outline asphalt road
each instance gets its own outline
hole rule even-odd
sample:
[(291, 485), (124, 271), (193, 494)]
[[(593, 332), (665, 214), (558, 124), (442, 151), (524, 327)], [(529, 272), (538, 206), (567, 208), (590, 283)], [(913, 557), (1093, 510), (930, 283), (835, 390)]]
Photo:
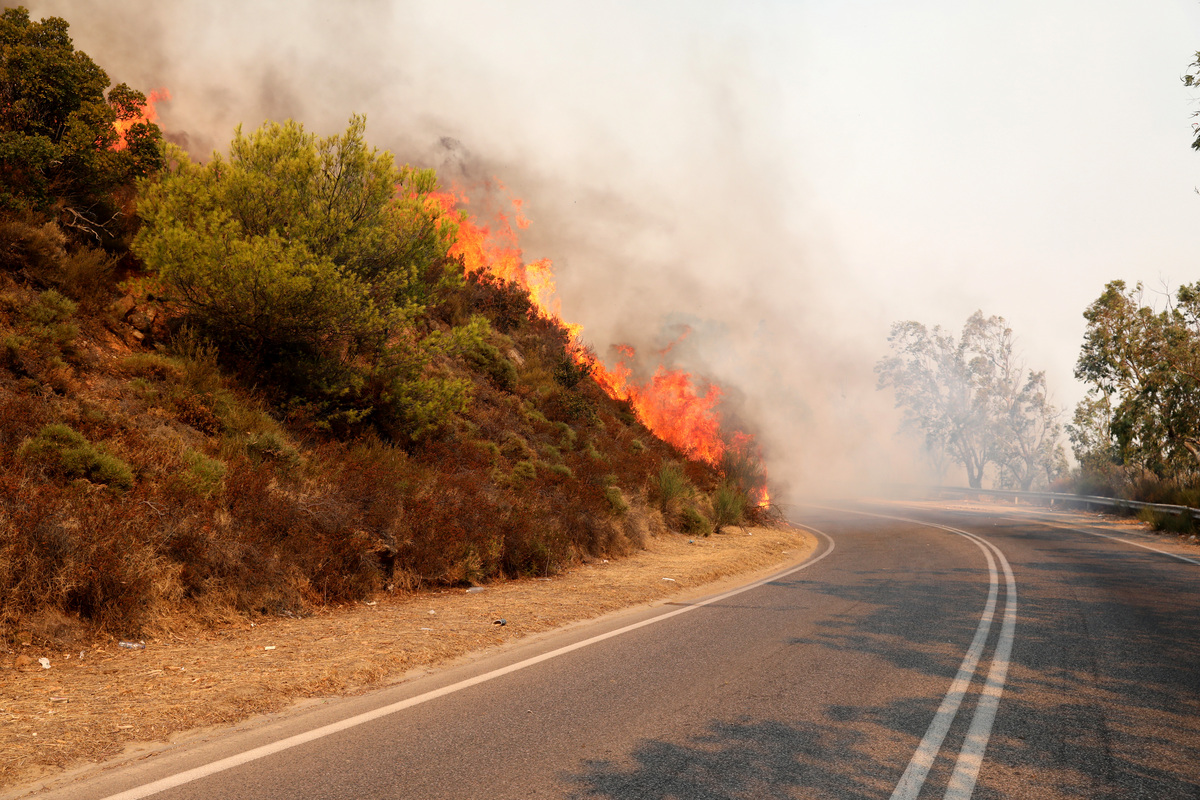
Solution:
[(1200, 798), (1200, 561), (1187, 561), (1087, 532), (1087, 518), (863, 506), (856, 511), (798, 507), (792, 517), (820, 533), (817, 553), (803, 566), (739, 593), (633, 612), (364, 697), (333, 703), (173, 750), (54, 794), (61, 798), (531, 798), (1039, 798)]

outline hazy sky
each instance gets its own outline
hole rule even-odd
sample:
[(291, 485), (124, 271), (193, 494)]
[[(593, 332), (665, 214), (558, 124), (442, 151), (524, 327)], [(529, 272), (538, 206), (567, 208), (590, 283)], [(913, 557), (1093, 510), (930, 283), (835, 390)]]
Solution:
[[(76, 43), (106, 67), (114, 80), (174, 92), (161, 117), (165, 129), (185, 132), (199, 155), (227, 142), (234, 123), (292, 116), (325, 133), (339, 130), (352, 111), (368, 114), (368, 138), (408, 159), (477, 178), (495, 176), (527, 201), (526, 255), (556, 260), (565, 316), (582, 322), (600, 351), (613, 341), (662, 342), (687, 323), (697, 331), (678, 358), (725, 381), (745, 417), (762, 430), (777, 462), (799, 482), (810, 470), (780, 454), (834, 440), (859, 454), (855, 472), (879, 457), (892, 420), (871, 375), (893, 320), (912, 319), (957, 329), (975, 309), (1008, 318), (1032, 367), (1045, 369), (1058, 402), (1071, 407), (1083, 392), (1071, 375), (1083, 331), (1082, 311), (1110, 279), (1143, 280), (1155, 287), (1196, 280), (1193, 231), (1200, 214), (1200, 156), (1188, 147), (1199, 93), (1179, 81), (1200, 44), (1200, 2), (853, 2), (349, 2), (167, 1), (115, 3), (47, 0), (28, 3), (35, 15), (58, 14), (70, 20)], [(886, 417), (879, 429), (862, 419)]]

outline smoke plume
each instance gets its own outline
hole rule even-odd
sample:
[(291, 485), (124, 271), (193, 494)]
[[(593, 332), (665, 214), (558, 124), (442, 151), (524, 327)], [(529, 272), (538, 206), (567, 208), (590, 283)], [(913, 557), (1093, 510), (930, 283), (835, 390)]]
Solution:
[(692, 5), (594, 5), (456, 3), (180, 0), (174, 2), (43, 0), (29, 3), (32, 15), (66, 17), (77, 47), (89, 53), (111, 76), (144, 91), (166, 87), (173, 99), (158, 106), (164, 132), (200, 159), (225, 146), (239, 123), (249, 130), (269, 119), (295, 118), (322, 135), (342, 130), (352, 112), (367, 114), (369, 141), (411, 164), (437, 167), (442, 179), (501, 192), (496, 180), (521, 199), (532, 223), (521, 237), (526, 257), (554, 260), (564, 319), (584, 324), (584, 336), (603, 359), (617, 343), (629, 343), (645, 354), (667, 349), (666, 362), (723, 385), (727, 418), (758, 436), (773, 480), (790, 497), (822, 492), (860, 492), (902, 470), (912, 478), (888, 397), (876, 392), (871, 366), (880, 353), (888, 322), (857, 287), (846, 282), (811, 210), (801, 175), (782, 165), (797, 161), (774, 113), (783, 88), (756, 55), (772, 24), (761, 12), (697, 28), (686, 23)]

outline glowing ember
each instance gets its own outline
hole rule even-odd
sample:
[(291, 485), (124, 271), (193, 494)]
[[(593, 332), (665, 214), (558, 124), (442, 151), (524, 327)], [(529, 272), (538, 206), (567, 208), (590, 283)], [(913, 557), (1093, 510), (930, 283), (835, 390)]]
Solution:
[(117, 120), (113, 126), (117, 133), (119, 138), (113, 149), (122, 150), (127, 146), (126, 135), (133, 125), (141, 123), (155, 123), (159, 117), (155, 104), (163, 100), (171, 100), (170, 91), (164, 88), (150, 92), (139, 116), (131, 119)]
[[(717, 408), (722, 395), (719, 387), (711, 384), (701, 393), (689, 373), (660, 364), (649, 379), (640, 383), (633, 379), (634, 348), (619, 344), (615, 349), (619, 357), (611, 369), (595, 356), (581, 343), (582, 326), (562, 321), (552, 265), (547, 258), (525, 264), (512, 221), (521, 230), (530, 224), (522, 212), (522, 201), (498, 186), (512, 207), (512, 214), (498, 212), (492, 225), (483, 225), (469, 212), (458, 213), (459, 233), (450, 255), (462, 258), (466, 271), (480, 270), (526, 289), (537, 312), (564, 325), (573, 340), (568, 350), (577, 362), (588, 365), (594, 378), (610, 396), (628, 402), (642, 423), (657, 436), (690, 457), (717, 467), (730, 447), (746, 454), (753, 453), (753, 438), (737, 431), (728, 442), (722, 435), (720, 415)], [(444, 214), (453, 215), (471, 202), (463, 190), (457, 186), (430, 196)], [(753, 490), (757, 505), (764, 508), (770, 501), (765, 488)], [(686, 330), (681, 338), (657, 354), (663, 357), (690, 332)]]

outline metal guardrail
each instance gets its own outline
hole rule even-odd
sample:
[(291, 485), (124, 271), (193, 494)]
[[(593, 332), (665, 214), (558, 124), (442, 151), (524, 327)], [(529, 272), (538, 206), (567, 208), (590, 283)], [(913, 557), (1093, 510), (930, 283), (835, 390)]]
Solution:
[(1025, 499), (1030, 500), (1048, 501), (1051, 506), (1060, 503), (1065, 505), (1082, 506), (1087, 509), (1097, 506), (1129, 511), (1145, 509), (1174, 514), (1189, 514), (1195, 519), (1200, 519), (1200, 509), (1179, 505), (1161, 504), (1107, 497), (1046, 492), (1027, 492), (1010, 490), (980, 489), (957, 487), (936, 486), (929, 488), (934, 491), (967, 495), (980, 495), (1011, 498), (1015, 500)]

